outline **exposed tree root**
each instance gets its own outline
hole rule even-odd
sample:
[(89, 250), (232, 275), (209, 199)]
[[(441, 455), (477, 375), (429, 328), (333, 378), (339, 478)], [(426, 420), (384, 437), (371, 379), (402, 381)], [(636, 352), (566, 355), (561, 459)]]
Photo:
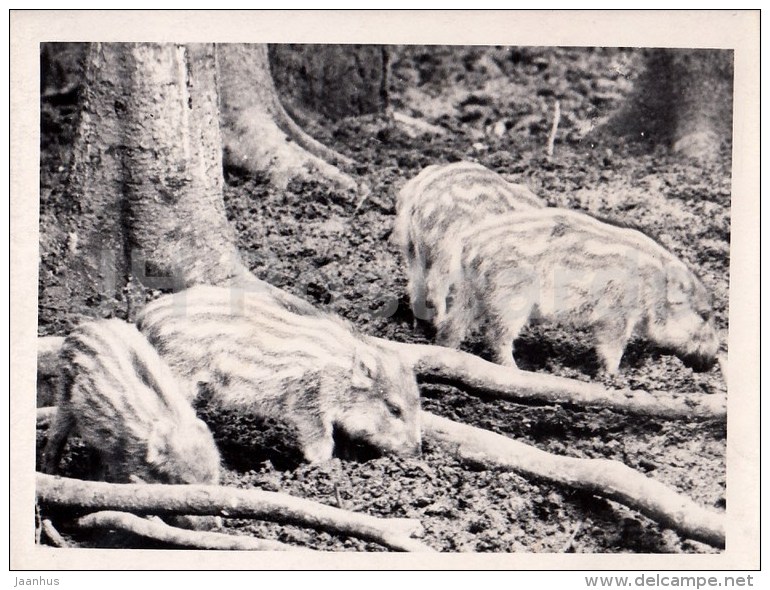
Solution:
[(129, 513), (116, 511), (100, 511), (83, 516), (76, 521), (76, 525), (80, 528), (89, 529), (97, 528), (122, 530), (149, 539), (191, 549), (220, 550), (283, 551), (292, 551), (301, 550), (300, 548), (279, 542), (251, 537), (204, 531), (193, 531), (170, 526), (158, 520), (152, 520)]
[(451, 453), (462, 459), (488, 467), (503, 467), (614, 500), (641, 513), (662, 525), (674, 530), (684, 537), (700, 541), (723, 549), (725, 545), (725, 514), (707, 510), (679, 493), (617, 461), (602, 459), (585, 459), (554, 455), (498, 434), (440, 417), (423, 411), (421, 417), (424, 437), (443, 443)]
[(221, 125), (226, 162), (252, 172), (267, 174), (275, 187), (284, 188), (293, 177), (309, 179), (324, 178), (331, 183), (347, 190), (357, 189), (355, 180), (337, 168), (338, 165), (353, 167), (354, 161), (328, 148), (305, 133), (288, 115), (280, 102), (270, 71), (267, 46), (256, 44), (225, 44), (217, 46), (221, 100)]
[(217, 486), (142, 484), (118, 484), (77, 480), (38, 473), (36, 483), (38, 498), (41, 505), (52, 505), (85, 510), (114, 510), (143, 514), (172, 515), (213, 515), (235, 518), (256, 518), (308, 527), (371, 541), (397, 551), (433, 551), (427, 546), (409, 536), (423, 531), (418, 520), (400, 518), (385, 519), (343, 510), (308, 500), (280, 493), (257, 490), (244, 490)]
[(722, 395), (690, 395), (673, 392), (654, 394), (639, 390), (612, 390), (599, 385), (556, 376), (519, 370), (491, 363), (469, 353), (432, 345), (398, 343), (378, 338), (380, 343), (399, 352), (406, 361), (412, 363), (417, 374), (424, 380), (460, 384), (470, 392), (488, 397), (532, 402), (608, 408), (617, 411), (670, 419), (713, 419), (722, 421), (726, 420), (726, 397)]
[[(559, 404), (608, 408), (617, 411), (670, 419), (713, 419), (721, 421), (726, 420), (726, 397), (722, 395), (689, 395), (672, 392), (654, 394), (639, 390), (611, 390), (599, 385), (556, 376), (518, 370), (491, 363), (471, 354), (443, 347), (431, 345), (401, 343), (375, 338), (378, 343), (399, 353), (405, 361), (413, 365), (417, 374), (426, 381), (444, 381), (463, 385), (469, 392), (489, 397), (547, 404)], [(63, 339), (55, 337), (39, 337), (38, 342), (45, 355), (38, 355), (47, 362), (38, 365), (39, 376), (56, 376), (51, 370), (58, 371), (58, 363), (54, 362), (56, 345), (60, 346)], [(271, 291), (284, 298), (287, 307), (296, 313), (304, 314), (315, 309), (307, 303), (268, 285)], [(254, 288), (259, 288), (262, 282), (253, 280)]]

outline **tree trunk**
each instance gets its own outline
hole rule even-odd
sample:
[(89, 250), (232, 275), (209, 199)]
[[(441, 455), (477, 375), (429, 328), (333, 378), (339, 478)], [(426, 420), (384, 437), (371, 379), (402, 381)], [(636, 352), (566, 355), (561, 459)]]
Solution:
[(275, 186), (282, 188), (294, 177), (309, 179), (322, 177), (344, 189), (357, 189), (355, 181), (335, 167), (339, 164), (349, 166), (353, 164), (352, 160), (333, 151), (304, 133), (288, 115), (281, 104), (271, 75), (266, 45), (247, 44), (224, 44), (218, 46), (219, 74), (222, 126), (226, 163), (256, 173), (266, 174)]
[[(61, 228), (67, 243), (61, 250), (70, 270), (59, 295), (95, 316), (130, 315), (130, 298), (142, 302), (144, 297), (133, 293), (134, 278), (145, 288), (178, 290), (199, 283), (254, 282), (235, 248), (233, 231), (226, 218), (222, 196), (222, 143), (217, 82), (225, 86), (223, 100), (233, 99), (233, 107), (223, 106), (225, 138), (232, 152), (235, 118), (248, 141), (237, 144), (255, 163), (258, 159), (282, 185), (298, 171), (322, 170), (345, 187), (356, 185), (319, 156), (335, 160), (335, 153), (302, 133), (281, 107), (270, 76), (265, 46), (222, 46), (222, 72), (218, 72), (214, 45), (190, 44), (99, 43), (88, 46), (81, 96), (81, 113), (75, 140), (65, 206), (75, 211), (66, 217), (70, 225)], [(287, 142), (287, 137), (303, 139), (301, 144)]]
[(320, 116), (332, 120), (338, 120), (345, 117), (384, 113), (388, 105), (387, 88), (388, 53), (384, 45), (340, 45), (282, 44), (269, 46), (269, 55), (275, 83), (291, 112), (312, 118)]
[(131, 275), (146, 287), (179, 289), (198, 283), (220, 283), (247, 273), (234, 246), (234, 234), (226, 218), (222, 196), (223, 182), (214, 50), (213, 45), (136, 44), (108, 43), (91, 45), (88, 55), (81, 117), (74, 147), (72, 167), (68, 184), (69, 205), (78, 210), (69, 229), (70, 295), (88, 305), (104, 305), (107, 313), (120, 306)]
[(103, 51), (102, 45), (94, 44), (89, 48), (81, 103), (79, 124), (76, 135), (65, 204), (77, 213), (66, 217), (72, 224), (66, 228), (68, 240), (67, 248), (69, 275), (67, 283), (67, 298), (85, 305), (97, 305), (109, 309), (115, 304), (115, 294), (126, 287), (129, 267), (126, 242), (122, 164), (123, 150), (116, 148), (123, 144), (122, 120), (117, 113), (125, 104), (122, 97), (127, 92), (125, 78), (129, 75), (127, 61), (116, 56), (114, 51)]
[(657, 144), (663, 144), (688, 157), (707, 159), (715, 157), (725, 143), (730, 141), (732, 136), (733, 52), (724, 50), (692, 49), (657, 49), (650, 52), (646, 58), (645, 69), (636, 82), (634, 90), (625, 103), (607, 125), (607, 130), (611, 133)]
[(99, 43), (88, 45), (81, 96), (80, 115), (64, 202), (72, 210), (56, 244), (70, 269), (56, 295), (93, 316), (130, 316), (132, 300), (141, 306), (145, 296), (134, 287), (177, 291), (195, 284), (249, 283), (253, 288), (264, 287), (281, 299), (280, 291), (261, 283), (246, 269), (234, 245), (234, 233), (227, 220), (222, 197), (222, 150), (218, 90), (223, 91), (222, 127), (229, 154), (239, 150), (241, 162), (248, 161), (257, 169), (266, 170), (280, 186), (297, 174), (323, 174), (348, 189), (356, 184), (327, 161), (351, 162), (304, 134), (282, 109), (270, 76), (265, 45), (219, 46), (222, 55), (218, 65), (214, 45), (189, 45), (126, 43)]

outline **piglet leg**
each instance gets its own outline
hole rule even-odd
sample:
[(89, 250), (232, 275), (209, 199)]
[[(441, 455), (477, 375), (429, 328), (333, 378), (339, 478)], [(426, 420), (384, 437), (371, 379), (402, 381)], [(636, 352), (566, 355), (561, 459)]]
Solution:
[(620, 363), (626, 346), (633, 332), (635, 322), (618, 318), (620, 319), (607, 320), (598, 324), (594, 331), (597, 355), (605, 370), (610, 375), (618, 373)]

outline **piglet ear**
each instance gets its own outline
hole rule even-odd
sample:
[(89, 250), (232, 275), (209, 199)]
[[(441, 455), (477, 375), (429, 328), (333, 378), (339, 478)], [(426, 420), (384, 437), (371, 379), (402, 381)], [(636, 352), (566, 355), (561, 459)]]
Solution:
[(675, 267), (669, 267), (667, 274), (667, 300), (669, 304), (682, 304), (687, 302), (689, 298), (687, 286), (688, 282), (683, 270)]
[(369, 355), (359, 350), (356, 350), (353, 361), (353, 368), (351, 380), (352, 387), (360, 389), (367, 389), (372, 387), (375, 374), (376, 374), (376, 360)]

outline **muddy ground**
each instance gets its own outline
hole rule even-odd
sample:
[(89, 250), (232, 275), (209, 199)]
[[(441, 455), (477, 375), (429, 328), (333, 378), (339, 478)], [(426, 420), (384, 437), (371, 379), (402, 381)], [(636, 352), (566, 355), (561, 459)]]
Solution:
[[(726, 145), (718, 162), (707, 165), (672, 157), (665, 147), (611, 140), (594, 132), (628, 93), (640, 67), (638, 50), (526, 48), (455, 48), (414, 46), (393, 48), (390, 96), (393, 109), (444, 128), (445, 136), (413, 136), (381, 115), (307, 125), (313, 136), (360, 163), (355, 171), (372, 189), (367, 197), (334, 191), (320, 182), (292, 182), (286, 191), (275, 191), (264, 180), (226, 169), (225, 201), (245, 261), (258, 276), (347, 318), (366, 333), (406, 342), (431, 342), (431, 329), (414, 323), (405, 301), (405, 278), (398, 252), (388, 243), (398, 187), (429, 164), (470, 158), (530, 187), (551, 205), (586, 211), (643, 229), (691, 265), (714, 295), (717, 326), (726, 335), (728, 314), (730, 215), (730, 150)], [(440, 551), (697, 553), (715, 549), (687, 540), (616, 503), (511, 473), (465, 465), (426, 442), (421, 459), (382, 457), (366, 461), (335, 460), (323, 465), (292, 464), (280, 449), (267, 452), (249, 446), (247, 421), (233, 438), (241, 424), (213, 424), (224, 444), (227, 485), (281, 491), (375, 515), (412, 517), (424, 523), (424, 542)], [(667, 484), (709, 508), (725, 508), (725, 426), (701, 421), (645, 419), (602, 410), (579, 410), (480, 400), (450, 385), (422, 385), (423, 409), (506, 435), (559, 455), (615, 459)], [(695, 397), (726, 392), (720, 369), (698, 374), (641, 342), (631, 343), (616, 378), (596, 376), (596, 360), (583, 334), (549, 326), (528, 328), (516, 344), (520, 368), (586, 380), (601, 380), (609, 387), (688, 392)], [(89, 309), (76, 309), (55, 294), (66, 272), (60, 265), (56, 215), (72, 139), (73, 106), (44, 102), (41, 173), (41, 242), (39, 334), (64, 334)], [(296, 528), (242, 520), (225, 520), (225, 530), (326, 550), (383, 550), (377, 545)], [(72, 532), (70, 539), (83, 545), (146, 547), (140, 540), (109, 535), (90, 538)], [(83, 476), (88, 452), (75, 443), (62, 471)], [(553, 159), (544, 156), (556, 99), (562, 110)], [(387, 317), (382, 311), (396, 299), (399, 311)]]

